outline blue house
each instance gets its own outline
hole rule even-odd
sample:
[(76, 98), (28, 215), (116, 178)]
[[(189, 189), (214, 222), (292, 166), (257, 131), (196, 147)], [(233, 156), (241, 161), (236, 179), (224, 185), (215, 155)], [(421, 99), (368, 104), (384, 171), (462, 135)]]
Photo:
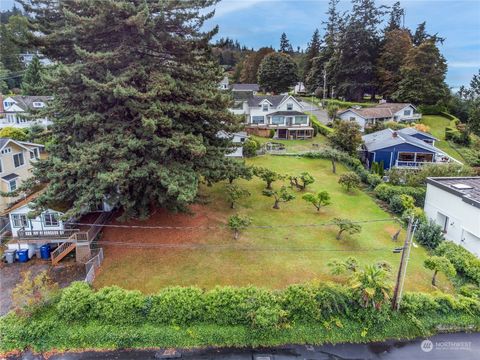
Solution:
[(445, 163), (450, 161), (450, 157), (435, 147), (434, 144), (437, 139), (429, 134), (417, 130), (413, 128), (405, 128), (397, 131), (387, 128), (387, 129), (369, 134), (362, 137), (364, 143), (362, 147), (364, 159), (369, 169), (374, 162), (383, 163), (384, 169), (389, 169), (393, 167), (416, 168), (429, 163)]

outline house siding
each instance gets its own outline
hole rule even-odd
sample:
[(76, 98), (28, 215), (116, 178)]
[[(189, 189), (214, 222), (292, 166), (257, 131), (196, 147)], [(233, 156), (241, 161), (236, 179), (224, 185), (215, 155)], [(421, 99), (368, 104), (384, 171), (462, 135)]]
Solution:
[[(375, 154), (375, 162), (379, 162), (384, 161), (384, 169), (388, 169), (393, 166), (394, 166), (399, 152), (410, 152), (423, 153), (427, 153), (435, 155), (435, 152), (428, 150), (409, 144), (402, 144), (395, 146), (377, 150), (370, 152)], [(370, 161), (370, 155), (369, 158)], [(371, 167), (371, 161), (370, 164)]]

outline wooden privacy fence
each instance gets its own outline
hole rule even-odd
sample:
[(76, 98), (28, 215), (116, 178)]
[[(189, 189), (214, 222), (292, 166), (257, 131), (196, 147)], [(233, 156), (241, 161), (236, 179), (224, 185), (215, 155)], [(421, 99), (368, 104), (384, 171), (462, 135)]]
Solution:
[(100, 266), (103, 261), (104, 258), (103, 249), (101, 248), (94, 250), (96, 254), (89, 260), (85, 263), (86, 271), (86, 276), (84, 281), (90, 284), (90, 285), (94, 283), (93, 282), (95, 278), (96, 272)]

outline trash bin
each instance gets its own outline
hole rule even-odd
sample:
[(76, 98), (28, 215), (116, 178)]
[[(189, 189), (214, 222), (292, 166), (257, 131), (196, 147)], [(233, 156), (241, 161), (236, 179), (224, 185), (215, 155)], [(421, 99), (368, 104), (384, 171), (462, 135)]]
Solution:
[(15, 255), (16, 251), (15, 250), (7, 249), (9, 250), (5, 250), (4, 255), (5, 253), (5, 258), (7, 262), (7, 263), (11, 264), (14, 263), (15, 259)]
[(22, 250), (18, 250), (17, 253), (19, 262), (24, 263), (28, 261), (29, 260), (28, 253), (28, 249), (20, 249)]
[(40, 248), (41, 259), (46, 260), (50, 260), (51, 256), (50, 257), (51, 249), (49, 244), (44, 244), (46, 245), (42, 245)]

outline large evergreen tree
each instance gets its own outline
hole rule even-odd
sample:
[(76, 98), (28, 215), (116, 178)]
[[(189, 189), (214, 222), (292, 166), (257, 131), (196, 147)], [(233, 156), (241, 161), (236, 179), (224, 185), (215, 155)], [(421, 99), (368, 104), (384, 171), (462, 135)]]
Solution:
[(38, 57), (36, 55), (32, 60), (32, 61), (27, 68), (22, 80), (21, 88), (24, 95), (46, 95), (45, 85), (43, 80), (44, 74), (44, 69)]
[(378, 31), (378, 26), (381, 21), (382, 10), (375, 5), (374, 0), (352, 0), (353, 6), (352, 13), (338, 45), (340, 54), (338, 61), (338, 71), (336, 75), (336, 81), (339, 95), (343, 96), (349, 100), (361, 100), (366, 92), (374, 93), (376, 86), (376, 78), (375, 63), (377, 56), (380, 41)]
[(402, 79), (401, 68), (409, 51), (412, 47), (411, 39), (408, 30), (400, 29), (396, 29), (386, 33), (385, 37), (378, 61), (378, 76), (380, 93), (387, 98), (391, 98), (391, 94), (395, 92), (398, 88), (398, 84)]
[(265, 57), (260, 65), (258, 73), (258, 83), (262, 89), (268, 92), (279, 93), (288, 91), (289, 87), (295, 84), (298, 79), (297, 76), (297, 66), (296, 64), (289, 55), (282, 53), (271, 53)]
[(446, 60), (441, 54), (433, 39), (424, 41), (420, 46), (411, 48), (406, 56), (404, 64), (401, 69), (401, 80), (398, 84), (398, 90), (391, 95), (395, 100), (403, 102), (410, 102), (416, 104), (435, 104), (448, 96), (449, 90), (445, 82), (445, 77), (447, 69)]
[(320, 30), (316, 29), (313, 34), (311, 40), (308, 45), (305, 55), (305, 59), (303, 73), (305, 75), (309, 73), (312, 66), (313, 60), (319, 56), (320, 52), (321, 41), (320, 38), (319, 31)]
[(257, 83), (257, 76), (260, 65), (265, 56), (275, 51), (269, 47), (263, 47), (257, 51), (250, 54), (246, 57), (243, 63), (240, 74), (240, 82), (245, 83)]
[(403, 17), (405, 13), (403, 8), (400, 6), (400, 2), (396, 1), (393, 5), (390, 10), (388, 23), (385, 29), (385, 33), (387, 33), (391, 31), (400, 29), (402, 27)]
[(210, 182), (227, 178), (231, 162), (224, 155), (232, 144), (215, 136), (221, 130), (232, 131), (235, 127), (236, 120), (227, 109), (229, 97), (217, 90), (217, 85), (223, 75), (212, 55), (208, 44), (217, 29), (205, 32), (202, 26), (213, 14), (205, 9), (217, 3), (217, 0), (160, 1), (156, 0), (87, 0), (83, 1), (23, 0), (23, 6), (30, 16), (33, 40), (46, 57), (60, 63), (50, 85), (54, 90), (55, 99), (49, 107), (50, 116), (54, 121), (52, 142), (48, 159), (39, 163), (35, 170), (36, 178), (50, 183), (36, 203), (37, 211), (55, 201), (73, 204), (65, 216), (72, 216), (105, 198), (124, 209), (124, 218), (147, 216), (152, 205), (181, 209), (196, 198), (198, 184), (201, 179)]
[(280, 42), (279, 52), (286, 53), (290, 54), (293, 53), (293, 48), (288, 39), (286, 33), (282, 33), (281, 35)]

